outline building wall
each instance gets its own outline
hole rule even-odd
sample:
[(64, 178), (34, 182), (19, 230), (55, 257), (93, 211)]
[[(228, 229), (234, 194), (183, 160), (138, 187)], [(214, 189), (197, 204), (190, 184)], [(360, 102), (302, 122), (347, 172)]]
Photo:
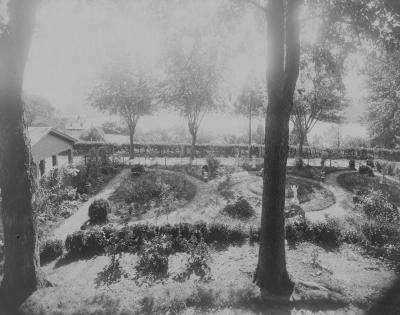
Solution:
[(46, 163), (46, 166), (51, 166), (51, 157), (65, 151), (73, 148), (72, 144), (69, 143), (59, 138), (49, 134), (42, 139), (40, 141), (33, 145), (32, 149), (32, 153), (33, 159), (35, 163), (39, 163), (40, 160), (46, 159), (50, 159), (50, 163)]

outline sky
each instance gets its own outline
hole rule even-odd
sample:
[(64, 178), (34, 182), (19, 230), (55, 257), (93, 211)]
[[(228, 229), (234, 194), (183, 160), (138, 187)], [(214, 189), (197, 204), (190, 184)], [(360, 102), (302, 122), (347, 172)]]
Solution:
[[(45, 0), (37, 12), (37, 21), (25, 74), (24, 90), (26, 93), (40, 95), (48, 99), (61, 115), (73, 118), (79, 116), (85, 118), (91, 124), (95, 125), (111, 119), (108, 114), (100, 113), (87, 105), (86, 97), (94, 86), (102, 68), (122, 51), (129, 52), (133, 58), (138, 58), (157, 74), (162, 42), (163, 30), (145, 6), (135, 1), (123, 8), (117, 8), (102, 1), (90, 2), (75, 0)], [(232, 45), (239, 45), (244, 38), (250, 43), (254, 43), (254, 52), (244, 49), (233, 56), (227, 61), (228, 84), (238, 91), (244, 82), (248, 73), (253, 72), (262, 77), (266, 66), (265, 41), (262, 32), (257, 31), (257, 21), (251, 12), (243, 17), (237, 35), (227, 38)], [(349, 60), (350, 68), (354, 68), (345, 78), (347, 96), (352, 104), (347, 111), (350, 125), (345, 128), (350, 134), (365, 135), (365, 127), (359, 126), (358, 121), (365, 107), (362, 99), (366, 92), (362, 82), (364, 78), (356, 71), (361, 61), (358, 55)], [(205, 119), (201, 128), (215, 132), (233, 133), (242, 132), (248, 127), (246, 118), (224, 113), (212, 113)], [(181, 27), (190, 23), (207, 25), (209, 16), (215, 11), (215, 1), (208, 1), (208, 5), (201, 5), (190, 10), (177, 10), (172, 27)], [(144, 117), (140, 120), (138, 128), (145, 130), (156, 128), (168, 128), (177, 124), (186, 125), (184, 120), (176, 114), (163, 110), (151, 117)], [(318, 133), (325, 128), (324, 123), (316, 126), (314, 132)], [(255, 121), (254, 128), (260, 123)]]

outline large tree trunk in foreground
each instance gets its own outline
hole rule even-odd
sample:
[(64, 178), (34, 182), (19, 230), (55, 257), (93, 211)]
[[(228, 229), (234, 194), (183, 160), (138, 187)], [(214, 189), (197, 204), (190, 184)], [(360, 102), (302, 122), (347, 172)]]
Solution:
[(21, 95), (24, 71), (33, 30), (36, 0), (10, 0), (8, 5), (9, 11), (9, 23), (6, 31), (2, 33), (0, 40), (0, 181), (2, 201), (2, 218), (4, 229), (5, 257), (4, 268), (4, 276), (1, 286), (0, 295), (3, 302), (15, 309), (40, 285), (44, 282), (40, 274), (40, 268), (35, 220), (33, 208), (34, 194), (34, 180), (31, 173), (32, 159), (23, 119), (23, 104)]
[(286, 168), (288, 149), (289, 127), (289, 119), (293, 101), (293, 95), (299, 71), (300, 44), (299, 39), (299, 27), (297, 23), (297, 16), (300, 0), (293, 0), (287, 2), (286, 22), (285, 26), (284, 0), (276, 0), (269, 2), (266, 12), (267, 13), (269, 53), (269, 69), (267, 78), (268, 86), (268, 104), (266, 117), (265, 136), (264, 179), (259, 256), (257, 268), (254, 280), (261, 290), (262, 297), (267, 298), (279, 296), (287, 298), (290, 294), (293, 286), (289, 278), (286, 268), (284, 216)]

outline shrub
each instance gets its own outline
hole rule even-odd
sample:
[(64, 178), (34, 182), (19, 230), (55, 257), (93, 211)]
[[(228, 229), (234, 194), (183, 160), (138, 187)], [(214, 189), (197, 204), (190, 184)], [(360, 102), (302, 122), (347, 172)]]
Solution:
[(340, 245), (341, 235), (341, 231), (339, 225), (337, 221), (331, 219), (327, 219), (327, 221), (323, 223), (318, 223), (310, 225), (310, 229), (312, 237), (311, 241), (316, 244), (323, 246), (332, 247), (336, 247)]
[(255, 214), (255, 212), (253, 208), (247, 200), (240, 196), (236, 202), (232, 204), (228, 204), (222, 211), (232, 218), (243, 219), (247, 219), (251, 217)]
[(217, 170), (220, 165), (220, 161), (218, 159), (211, 155), (209, 155), (206, 159), (207, 167), (208, 165), (209, 178), (215, 178), (217, 174)]
[(358, 171), (360, 175), (363, 175), (374, 176), (373, 170), (370, 167), (366, 165), (360, 165)]
[(355, 170), (355, 160), (354, 159), (350, 159), (349, 162), (349, 169), (354, 170)]
[(110, 206), (108, 201), (104, 199), (98, 199), (93, 201), (93, 202), (89, 207), (88, 213), (90, 220), (92, 223), (101, 222), (105, 222), (107, 219), (107, 214), (111, 211)]
[(198, 276), (201, 281), (207, 281), (211, 279), (211, 270), (208, 264), (208, 260), (210, 259), (209, 248), (207, 244), (202, 240), (199, 243), (196, 238), (192, 238), (187, 245), (187, 251), (189, 254), (188, 260), (187, 260), (184, 272), (178, 275), (177, 280), (189, 279), (192, 274)]
[(375, 166), (374, 161), (372, 160), (366, 160), (366, 165), (373, 169)]
[(305, 212), (299, 205), (293, 204), (288, 205), (290, 206), (285, 207), (285, 217), (286, 219), (291, 218), (300, 217), (301, 219), (305, 219)]
[(140, 164), (138, 164), (134, 165), (131, 169), (131, 172), (135, 175), (140, 175), (144, 173), (145, 172), (145, 168), (144, 166)]
[(296, 157), (295, 160), (295, 167), (296, 169), (300, 169), (303, 168), (304, 164), (303, 159), (300, 157)]
[(362, 209), (369, 219), (373, 218), (379, 221), (384, 221), (389, 222), (396, 221), (399, 217), (399, 213), (397, 207), (388, 200), (388, 195), (383, 193), (382, 191), (370, 189), (367, 193), (362, 195), (359, 199), (359, 204)]
[(150, 241), (145, 241), (139, 253), (139, 261), (136, 267), (137, 272), (139, 276), (144, 276), (154, 280), (168, 276), (168, 256), (171, 251), (171, 241), (167, 236), (158, 234)]
[(49, 262), (55, 259), (63, 254), (63, 244), (61, 240), (55, 239), (47, 239), (40, 247), (40, 261), (43, 263)]
[(310, 224), (303, 220), (304, 221), (298, 221), (292, 222), (286, 225), (286, 239), (288, 243), (292, 245), (304, 241), (308, 241), (322, 246), (331, 247), (336, 247), (340, 244), (341, 238), (341, 233), (337, 222), (333, 220), (329, 220), (325, 222)]
[(393, 243), (399, 240), (400, 236), (400, 232), (397, 226), (389, 223), (380, 222), (374, 221), (364, 223), (361, 227), (361, 231), (370, 244), (374, 246), (382, 246), (386, 244)]
[(90, 230), (82, 231), (77, 231), (72, 234), (68, 235), (65, 242), (65, 246), (67, 250), (69, 255), (74, 256), (84, 256), (91, 255), (102, 252), (104, 250), (108, 243), (105, 232), (99, 228), (95, 228)]
[(299, 242), (304, 241), (310, 240), (310, 230), (308, 224), (304, 221), (296, 221), (285, 225), (286, 239), (287, 241), (290, 245), (294, 245)]

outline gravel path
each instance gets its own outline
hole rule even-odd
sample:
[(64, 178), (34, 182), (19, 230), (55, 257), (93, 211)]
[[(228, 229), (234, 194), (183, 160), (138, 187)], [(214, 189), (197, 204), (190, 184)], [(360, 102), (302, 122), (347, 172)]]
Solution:
[(82, 204), (76, 212), (70, 217), (63, 222), (53, 233), (55, 238), (65, 241), (67, 235), (79, 230), (82, 225), (88, 220), (88, 209), (91, 203), (96, 199), (102, 198), (107, 199), (114, 191), (119, 185), (121, 180), (126, 174), (130, 172), (129, 168), (122, 170), (98, 193), (92, 197), (86, 202)]
[(327, 175), (325, 183), (322, 183), (321, 186), (332, 192), (334, 194), (336, 201), (333, 205), (330, 206), (325, 209), (319, 211), (307, 212), (306, 214), (306, 218), (314, 222), (324, 221), (326, 216), (333, 217), (343, 217), (353, 209), (354, 205), (352, 199), (353, 195), (348, 191), (340, 186), (337, 182), (337, 177), (342, 174), (352, 172), (350, 171), (339, 171)]

